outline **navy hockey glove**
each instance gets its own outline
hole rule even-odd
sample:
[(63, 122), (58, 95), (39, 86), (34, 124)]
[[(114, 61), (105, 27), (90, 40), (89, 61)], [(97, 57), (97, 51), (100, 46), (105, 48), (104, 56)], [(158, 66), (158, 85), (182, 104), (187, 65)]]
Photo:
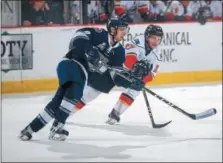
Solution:
[(86, 53), (87, 61), (91, 63), (93, 65), (98, 65), (98, 64), (100, 60), (100, 56), (98, 50), (96, 48), (92, 48), (92, 49), (86, 51)]
[(132, 69), (131, 72), (132, 76), (133, 76), (139, 79), (142, 79), (146, 76), (152, 71), (153, 65), (151, 64), (146, 60), (142, 60), (138, 61), (134, 64)]

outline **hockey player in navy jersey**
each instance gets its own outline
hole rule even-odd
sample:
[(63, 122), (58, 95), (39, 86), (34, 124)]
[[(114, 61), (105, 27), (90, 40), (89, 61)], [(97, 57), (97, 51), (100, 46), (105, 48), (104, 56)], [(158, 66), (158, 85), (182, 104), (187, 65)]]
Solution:
[(55, 119), (52, 125), (49, 138), (54, 139), (65, 140), (69, 133), (63, 127), (68, 117), (75, 111), (74, 106), (77, 106), (86, 91), (90, 91), (92, 95), (95, 92), (100, 92), (107, 93), (116, 85), (137, 90), (142, 90), (143, 84), (136, 80), (130, 83), (117, 75), (111, 75), (110, 71), (100, 63), (105, 63), (110, 66), (115, 66), (122, 67), (125, 60), (125, 51), (123, 47), (119, 42), (123, 39), (128, 29), (128, 24), (122, 20), (116, 19), (111, 19), (107, 24), (107, 30), (95, 28), (84, 28), (77, 30), (70, 44), (70, 49), (62, 61), (58, 64), (57, 71), (59, 82), (59, 87), (53, 98), (46, 106), (42, 112), (27, 126), (20, 132), (20, 140), (30, 140), (33, 133), (37, 132), (45, 126), (50, 120)]

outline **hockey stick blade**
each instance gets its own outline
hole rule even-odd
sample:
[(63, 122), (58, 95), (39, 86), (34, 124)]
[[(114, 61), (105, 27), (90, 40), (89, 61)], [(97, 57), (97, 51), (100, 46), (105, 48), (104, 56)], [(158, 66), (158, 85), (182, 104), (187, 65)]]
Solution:
[(218, 111), (214, 108), (210, 108), (212, 109), (209, 109), (203, 112), (195, 114), (190, 114), (192, 119), (197, 120), (202, 119), (215, 115), (217, 112)]
[(152, 110), (149, 103), (146, 93), (146, 92), (147, 91), (143, 90), (143, 94), (146, 104), (147, 108), (150, 118), (152, 125), (153, 128), (162, 128), (166, 126), (170, 123), (173, 121), (166, 122), (168, 123), (160, 124), (156, 124), (153, 117)]
[(170, 123), (173, 122), (171, 121), (173, 120), (169, 121), (163, 124), (155, 124), (154, 123), (153, 128), (162, 128), (166, 126)]

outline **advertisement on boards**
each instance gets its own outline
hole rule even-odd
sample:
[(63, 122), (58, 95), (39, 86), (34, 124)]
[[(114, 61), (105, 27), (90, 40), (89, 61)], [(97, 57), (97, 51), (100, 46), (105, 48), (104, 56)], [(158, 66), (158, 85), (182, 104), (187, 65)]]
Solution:
[(13, 34), (3, 33), (1, 36), (1, 68), (3, 72), (7, 72), (11, 70), (22, 70), (33, 69), (33, 41), (32, 34)]
[[(177, 57), (178, 54), (182, 53), (180, 48), (183, 46), (191, 46), (192, 44), (192, 42), (190, 38), (190, 32), (183, 31), (179, 32), (170, 32), (168, 31), (164, 33), (164, 36), (162, 40), (160, 45), (161, 47), (161, 53), (159, 57), (162, 62), (167, 63), (173, 63), (178, 62), (178, 58)], [(134, 32), (137, 30), (132, 30), (132, 32), (127, 34), (127, 35), (123, 41), (122, 42), (123, 45), (127, 43), (126, 42), (130, 41), (139, 35), (144, 35), (144, 33), (142, 32)]]

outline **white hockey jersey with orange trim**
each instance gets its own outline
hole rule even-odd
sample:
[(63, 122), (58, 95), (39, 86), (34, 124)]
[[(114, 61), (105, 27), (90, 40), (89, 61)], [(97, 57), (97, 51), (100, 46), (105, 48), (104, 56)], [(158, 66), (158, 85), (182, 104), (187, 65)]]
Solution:
[(153, 65), (153, 69), (152, 70), (144, 79), (145, 84), (153, 80), (156, 75), (159, 66), (158, 62), (159, 63), (160, 58), (161, 50), (159, 46), (157, 48), (153, 49), (149, 52), (146, 52), (145, 45), (145, 39), (144, 35), (140, 35), (136, 37), (133, 40), (127, 43), (126, 43), (125, 47), (126, 53), (126, 59), (124, 65), (127, 68), (131, 69), (135, 62), (139, 60), (143, 60), (145, 59), (149, 61), (149, 63)]

